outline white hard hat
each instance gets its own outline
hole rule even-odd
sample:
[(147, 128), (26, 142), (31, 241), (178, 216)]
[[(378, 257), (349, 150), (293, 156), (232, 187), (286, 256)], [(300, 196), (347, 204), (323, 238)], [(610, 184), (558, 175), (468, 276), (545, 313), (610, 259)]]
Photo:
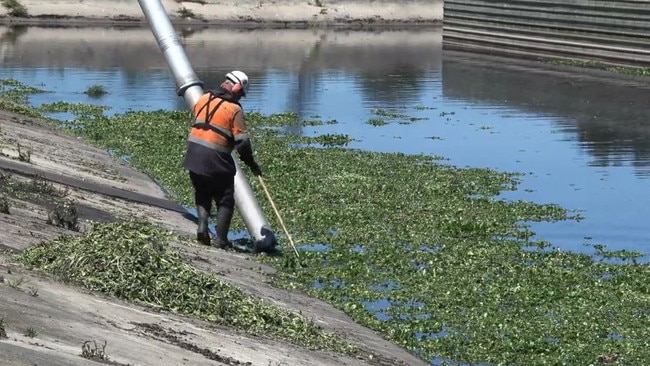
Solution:
[(226, 74), (226, 78), (236, 84), (241, 84), (243, 91), (243, 95), (246, 95), (248, 91), (249, 84), (249, 80), (247, 75), (244, 72), (237, 70), (230, 72)]

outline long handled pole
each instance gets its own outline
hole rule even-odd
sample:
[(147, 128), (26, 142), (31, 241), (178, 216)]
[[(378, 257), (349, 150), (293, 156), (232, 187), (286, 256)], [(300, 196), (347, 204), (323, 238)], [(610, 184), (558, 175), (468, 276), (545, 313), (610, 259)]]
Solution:
[(267, 188), (261, 175), (258, 175), (258, 178), (261, 185), (268, 199), (271, 204), (274, 211), (289, 240), (292, 247), (297, 257), (299, 257), (298, 251), (297, 250), (293, 242), (292, 238), (287, 229), (280, 215), (278, 210), (275, 205)]

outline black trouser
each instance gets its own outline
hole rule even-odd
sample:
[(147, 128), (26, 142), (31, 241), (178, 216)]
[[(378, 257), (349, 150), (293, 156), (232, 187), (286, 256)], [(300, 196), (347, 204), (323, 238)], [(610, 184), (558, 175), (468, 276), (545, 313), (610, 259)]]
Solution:
[(222, 244), (228, 240), (227, 237), (233, 214), (234, 206), (234, 176), (229, 174), (225, 175), (206, 176), (190, 172), (190, 178), (194, 189), (195, 203), (197, 207), (197, 213), (199, 221), (199, 232), (203, 231), (207, 234), (207, 222), (212, 206), (212, 201), (216, 203), (218, 216), (217, 223), (217, 239)]
[(206, 176), (197, 174), (190, 172), (190, 178), (194, 188), (195, 204), (202, 207), (210, 213), (211, 210), (213, 200), (218, 208), (220, 206), (231, 208), (230, 209), (234, 208), (234, 176), (230, 175), (226, 175)]

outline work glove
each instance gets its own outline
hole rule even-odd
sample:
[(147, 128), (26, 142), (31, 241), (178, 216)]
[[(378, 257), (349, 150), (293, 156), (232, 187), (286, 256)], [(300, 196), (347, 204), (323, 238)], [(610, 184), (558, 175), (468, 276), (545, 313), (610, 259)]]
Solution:
[(255, 176), (262, 176), (261, 168), (259, 166), (255, 161), (253, 161), (249, 164), (248, 165), (249, 167)]

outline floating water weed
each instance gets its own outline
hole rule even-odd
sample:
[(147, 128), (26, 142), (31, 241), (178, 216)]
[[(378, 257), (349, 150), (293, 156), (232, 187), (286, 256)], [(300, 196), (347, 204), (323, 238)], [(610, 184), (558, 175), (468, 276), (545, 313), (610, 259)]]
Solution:
[[(298, 144), (314, 143), (312, 138), (282, 134), (282, 127), (301, 125), (295, 114), (262, 115), (250, 112), (248, 118), (257, 159), (264, 168), (267, 181), (274, 182), (274, 202), (285, 209), (283, 219), (302, 244), (327, 244), (329, 250), (300, 252), (302, 267), (293, 266), (283, 257), (262, 257), (258, 259), (280, 268), (276, 285), (302, 289), (346, 311), (358, 322), (370, 326), (398, 344), (426, 358), (472, 363), (536, 365), (587, 365), (613, 359), (619, 364), (642, 365), (650, 363), (650, 286), (649, 265), (627, 260), (625, 265), (594, 261), (590, 255), (564, 252), (536, 239), (524, 222), (581, 219), (556, 205), (498, 199), (501, 192), (516, 189), (523, 175), (484, 169), (462, 169), (441, 164), (439, 159), (423, 155), (387, 154), (339, 148), (294, 147)], [(80, 119), (75, 123), (94, 127), (71, 131), (101, 146), (114, 148), (122, 155), (131, 155), (131, 163), (157, 178), (184, 203), (191, 203), (192, 190), (185, 172), (180, 169), (190, 117), (186, 112), (134, 112), (109, 118)], [(254, 178), (249, 181), (272, 227), (280, 227)], [(383, 300), (391, 303), (380, 319), (363, 305)], [(233, 231), (246, 229), (239, 216), (233, 222)], [(375, 290), (379, 284), (396, 283), (397, 287)], [(442, 112), (443, 117), (454, 112)]]
[(84, 93), (90, 97), (93, 98), (98, 98), (108, 93), (104, 87), (105, 86), (99, 85), (92, 85), (88, 87)]
[(373, 126), (382, 126), (388, 124), (385, 120), (377, 118), (370, 118), (366, 123)]

